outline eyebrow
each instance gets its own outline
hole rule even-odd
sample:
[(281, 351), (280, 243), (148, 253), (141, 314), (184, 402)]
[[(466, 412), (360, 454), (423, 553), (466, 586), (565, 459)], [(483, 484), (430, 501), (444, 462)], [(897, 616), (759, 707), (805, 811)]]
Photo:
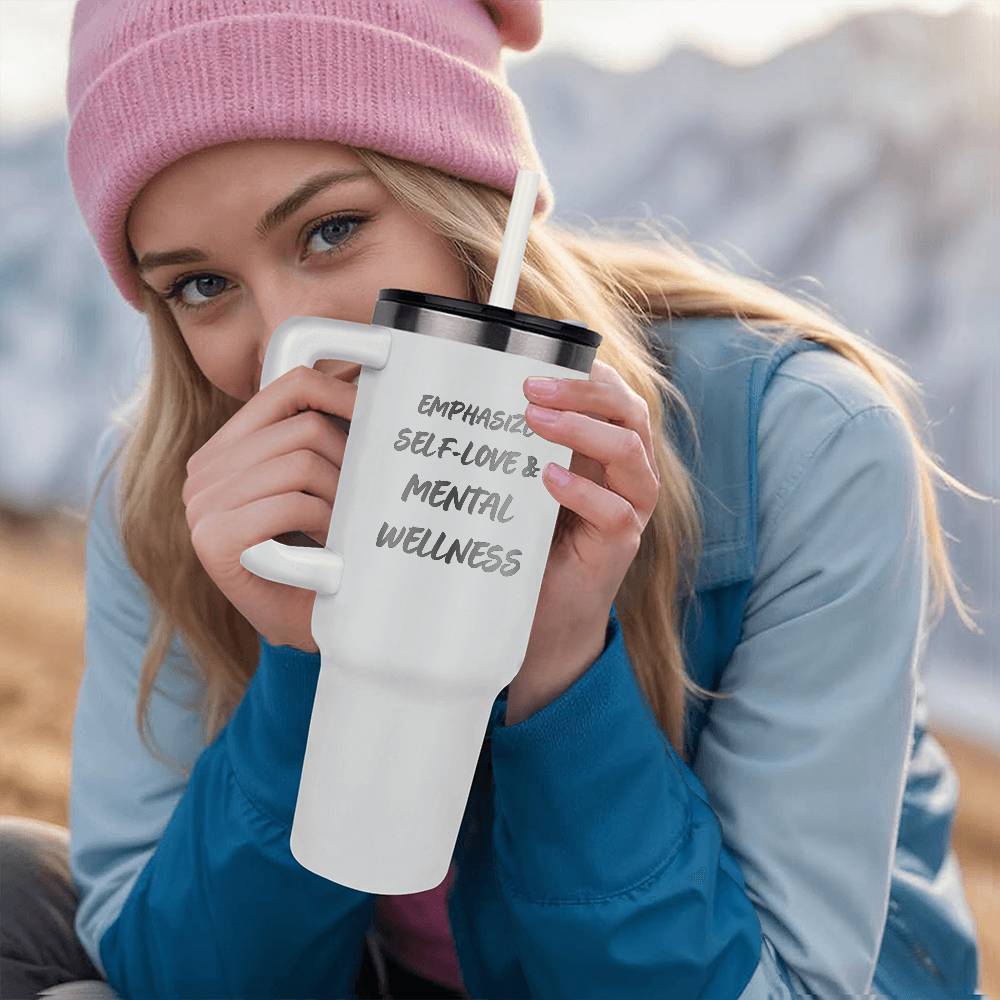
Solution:
[[(363, 179), (373, 179), (373, 175), (368, 169), (358, 169), (325, 171), (308, 178), (286, 197), (263, 214), (255, 226), (255, 230), (261, 240), (316, 195), (336, 185)], [(142, 273), (167, 265), (203, 262), (209, 259), (206, 253), (194, 246), (167, 251), (150, 251), (137, 261), (137, 269)]]

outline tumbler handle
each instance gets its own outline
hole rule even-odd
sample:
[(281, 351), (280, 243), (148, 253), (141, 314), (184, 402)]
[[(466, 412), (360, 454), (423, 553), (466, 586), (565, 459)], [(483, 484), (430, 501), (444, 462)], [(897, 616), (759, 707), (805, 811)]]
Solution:
[[(388, 361), (392, 340), (392, 331), (386, 327), (316, 316), (293, 316), (285, 320), (273, 331), (264, 360), (260, 385), (261, 389), (284, 373), (301, 364), (311, 367), (320, 359), (343, 359), (374, 369), (382, 369)], [(240, 556), (241, 564), (256, 575), (271, 581), (314, 590), (321, 594), (334, 595), (340, 587), (344, 562), (340, 555), (324, 547), (294, 546), (268, 539), (244, 549)]]

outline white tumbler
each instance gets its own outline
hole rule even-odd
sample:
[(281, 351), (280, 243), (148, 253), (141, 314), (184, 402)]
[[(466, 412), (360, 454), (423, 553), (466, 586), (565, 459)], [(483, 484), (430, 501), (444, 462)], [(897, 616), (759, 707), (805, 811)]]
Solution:
[(312, 316), (293, 316), (275, 329), (265, 358), (261, 388), (297, 364), (311, 366), (319, 359), (341, 359), (362, 365), (326, 547), (291, 546), (270, 539), (244, 550), (240, 562), (260, 577), (317, 591), (310, 627), (322, 657), (290, 840), (292, 854), (304, 867), (342, 885), (377, 894), (416, 893), (439, 885), (447, 873), (493, 703), (518, 672), (526, 652), (559, 507), (542, 480), (541, 471), (549, 460), (568, 467), (572, 451), (527, 429), (523, 380), (530, 375), (588, 379), (601, 336), (581, 325), (485, 304), (402, 289), (381, 289), (371, 325)]

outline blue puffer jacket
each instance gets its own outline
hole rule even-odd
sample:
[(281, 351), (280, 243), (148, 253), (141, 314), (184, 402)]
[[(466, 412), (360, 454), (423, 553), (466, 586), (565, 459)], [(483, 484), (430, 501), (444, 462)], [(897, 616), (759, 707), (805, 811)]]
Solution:
[[(657, 323), (663, 359), (696, 414), (700, 453), (681, 422), (670, 426), (698, 484), (706, 542), (683, 635), (689, 672), (699, 683), (727, 697), (690, 710), (686, 764), (663, 736), (634, 676), (615, 606), (601, 656), (558, 698), (514, 726), (504, 725), (505, 691), (497, 698), (455, 852), (457, 875), (447, 904), (464, 980), (476, 998), (693, 997), (752, 1000), (797, 995), (950, 998), (974, 995), (978, 975), (975, 931), (949, 838), (957, 791), (954, 773), (926, 725), (919, 670), (926, 582), (914, 461), (901, 421), (873, 381), (836, 353), (800, 340), (779, 348), (726, 319)], [(150, 622), (148, 595), (125, 559), (115, 519), (113, 474), (102, 485), (88, 535), (86, 666), (75, 719), (70, 807), (71, 871), (81, 894), (76, 929), (93, 960), (120, 994), (139, 997), (351, 997), (375, 897), (327, 881), (296, 864), (288, 840), (320, 656), (262, 641), (258, 668), (229, 724), (206, 746), (197, 709), (202, 682), (178, 639), (171, 646), (151, 703), (154, 739), (176, 768), (147, 753), (133, 726), (138, 675)], [(111, 428), (99, 442), (97, 471), (109, 456), (120, 432)]]

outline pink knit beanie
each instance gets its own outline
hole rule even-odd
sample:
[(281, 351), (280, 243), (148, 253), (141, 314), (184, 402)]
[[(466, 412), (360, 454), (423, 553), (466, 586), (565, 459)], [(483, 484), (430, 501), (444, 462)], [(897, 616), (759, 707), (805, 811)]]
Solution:
[(325, 139), (383, 152), (512, 193), (519, 167), (542, 171), (534, 215), (544, 219), (552, 210), (553, 194), (535, 146), (523, 104), (507, 83), (501, 47), (530, 51), (542, 36), (541, 0), (78, 0), (72, 25), (67, 91), (69, 121), (67, 164), (77, 203), (111, 276), (127, 301), (140, 310), (139, 281), (129, 254), (125, 226), (129, 205), (147, 181), (171, 162), (202, 148), (247, 138)]

